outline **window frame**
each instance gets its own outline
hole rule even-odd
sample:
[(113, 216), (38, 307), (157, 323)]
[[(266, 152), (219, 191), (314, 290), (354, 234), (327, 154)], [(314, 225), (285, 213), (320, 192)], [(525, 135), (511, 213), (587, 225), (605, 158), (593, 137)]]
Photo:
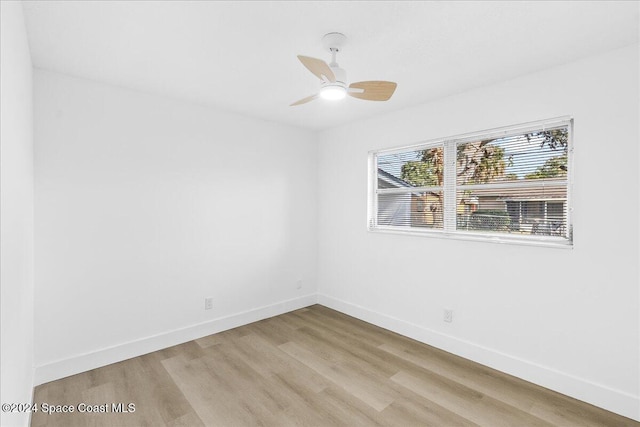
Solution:
[[(510, 244), (566, 248), (573, 248), (573, 205), (572, 200), (574, 147), (573, 142), (573, 119), (570, 115), (554, 118), (457, 135), (429, 140), (414, 144), (368, 151), (368, 182), (367, 231), (378, 233), (409, 235)], [(524, 188), (541, 185), (533, 180), (529, 181), (480, 184), (469, 184), (462, 186), (456, 185), (456, 150), (458, 144), (505, 137), (539, 131), (550, 130), (565, 126), (568, 132), (567, 143), (567, 176), (563, 179), (554, 180), (554, 184), (561, 182), (566, 185), (567, 223), (567, 236), (520, 235), (486, 231), (481, 232), (460, 230), (456, 229), (456, 194), (458, 189), (497, 188)], [(378, 189), (378, 169), (377, 160), (378, 156), (428, 149), (438, 146), (444, 147), (444, 181), (442, 186), (416, 187), (410, 190), (400, 189)], [(388, 194), (430, 191), (438, 190), (443, 192), (443, 229), (437, 229), (403, 226), (392, 226), (378, 225), (378, 194)]]

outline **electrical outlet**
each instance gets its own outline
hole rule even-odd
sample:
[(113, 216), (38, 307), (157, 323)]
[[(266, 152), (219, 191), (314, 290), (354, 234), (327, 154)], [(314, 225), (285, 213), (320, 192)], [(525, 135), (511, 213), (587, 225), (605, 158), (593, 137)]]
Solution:
[(213, 308), (213, 298), (209, 297), (207, 298), (205, 298), (205, 303), (204, 308), (205, 310), (209, 310)]
[(296, 288), (299, 289), (301, 289), (303, 284), (302, 280), (297, 280), (296, 284)]
[(443, 317), (444, 322), (446, 322), (451, 323), (453, 319), (453, 310), (449, 309), (445, 309), (444, 312), (444, 319)]

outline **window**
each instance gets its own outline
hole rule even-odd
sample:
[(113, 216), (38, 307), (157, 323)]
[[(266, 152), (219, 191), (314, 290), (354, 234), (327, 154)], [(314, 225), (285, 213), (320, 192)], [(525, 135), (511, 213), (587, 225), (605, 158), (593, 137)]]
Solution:
[(572, 246), (570, 196), (570, 184), (572, 145), (571, 134), (573, 121), (569, 118), (560, 118), (442, 139), (408, 147), (370, 152), (369, 230), (395, 232), (467, 239), (558, 246)]

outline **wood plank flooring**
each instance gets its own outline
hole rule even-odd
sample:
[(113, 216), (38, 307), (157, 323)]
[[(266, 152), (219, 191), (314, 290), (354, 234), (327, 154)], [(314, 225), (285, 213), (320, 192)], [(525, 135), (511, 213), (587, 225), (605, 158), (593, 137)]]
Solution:
[[(59, 405), (109, 404), (109, 413), (61, 413), (49, 415), (39, 412), (33, 414), (31, 426), (155, 426), (474, 426), (640, 426), (639, 423), (450, 354), (321, 306), (316, 305), (39, 386), (35, 389), (35, 402)], [(111, 403), (135, 403), (135, 412), (113, 413)]]

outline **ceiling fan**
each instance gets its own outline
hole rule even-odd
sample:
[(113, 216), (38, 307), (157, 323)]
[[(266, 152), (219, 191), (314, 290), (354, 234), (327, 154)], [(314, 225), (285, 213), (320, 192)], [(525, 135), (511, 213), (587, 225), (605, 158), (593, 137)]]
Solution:
[(346, 36), (341, 33), (333, 32), (325, 35), (322, 40), (323, 44), (332, 54), (332, 60), (330, 64), (320, 59), (299, 55), (297, 57), (305, 67), (320, 79), (322, 80), (319, 92), (315, 94), (294, 102), (289, 106), (295, 106), (307, 103), (319, 97), (324, 99), (335, 100), (343, 99), (348, 95), (355, 98), (373, 101), (387, 101), (393, 94), (397, 86), (396, 82), (382, 81), (364, 81), (353, 83), (347, 86), (346, 73), (344, 69), (340, 68), (336, 61), (336, 55), (340, 50), (346, 41)]

